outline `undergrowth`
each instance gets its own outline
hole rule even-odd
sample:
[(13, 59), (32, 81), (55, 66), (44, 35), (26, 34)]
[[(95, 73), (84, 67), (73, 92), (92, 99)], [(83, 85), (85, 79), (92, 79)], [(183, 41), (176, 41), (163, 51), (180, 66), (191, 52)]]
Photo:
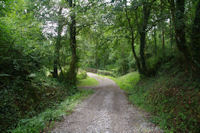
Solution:
[(200, 90), (199, 79), (195, 79), (190, 76), (188, 72), (186, 72), (179, 66), (173, 61), (163, 65), (160, 70), (158, 74), (154, 77), (141, 79), (136, 86), (135, 85), (130, 93), (129, 99), (133, 103), (152, 113), (154, 117), (152, 117), (152, 122), (159, 124), (162, 129), (167, 132), (198, 133), (200, 132), (200, 126), (199, 128), (200, 122)]
[(33, 117), (44, 111), (45, 109), (50, 108), (54, 108), (56, 104), (61, 102), (67, 96), (73, 95), (75, 86), (69, 85), (65, 82), (59, 82), (58, 80), (46, 75), (45, 76), (45, 72), (40, 71), (35, 73), (30, 74), (25, 78), (27, 79), (19, 79), (13, 80), (13, 83), (10, 83), (5, 86), (0, 92), (1, 95), (0, 98), (1, 99), (0, 104), (1, 109), (0, 110), (1, 113), (0, 118), (0, 132), (7, 132), (7, 130), (15, 128), (17, 123), (22, 119), (28, 119)]
[(82, 90), (75, 94), (75, 95), (67, 97), (61, 104), (57, 104), (56, 108), (48, 109), (46, 110), (42, 113), (32, 118), (28, 119), (24, 119), (20, 121), (17, 128), (11, 131), (13, 133), (27, 133), (46, 132), (50, 130), (53, 126), (56, 121), (58, 121), (62, 120), (64, 115), (67, 115), (74, 111), (73, 110), (73, 109), (77, 103), (78, 103), (84, 98), (93, 92), (90, 90), (91, 91)]
[[(48, 114), (52, 112), (65, 98), (73, 99), (80, 95), (81, 98), (86, 92), (79, 91), (75, 85), (68, 84), (68, 81), (61, 81), (52, 77), (46, 69), (42, 69), (37, 72), (33, 73), (26, 76), (26, 80), (17, 79), (12, 82), (7, 84), (0, 92), (0, 132), (7, 132), (17, 127), (18, 123), (24, 123), (20, 125), (24, 125), (26, 122), (31, 123), (35, 120), (38, 115), (42, 117), (45, 116), (45, 119), (41, 121), (43, 121), (50, 118), (44, 115), (42, 115), (44, 111)], [(84, 81), (87, 76), (86, 72), (82, 72), (77, 76), (80, 82)], [(33, 126), (30, 130), (34, 130), (39, 128)], [(44, 122), (43, 125), (39, 125), (41, 127), (45, 126)], [(70, 100), (70, 104), (75, 100)], [(38, 123), (40, 123), (41, 119), (38, 119)], [(23, 128), (27, 128), (23, 126)], [(28, 128), (27, 131), (28, 133)]]

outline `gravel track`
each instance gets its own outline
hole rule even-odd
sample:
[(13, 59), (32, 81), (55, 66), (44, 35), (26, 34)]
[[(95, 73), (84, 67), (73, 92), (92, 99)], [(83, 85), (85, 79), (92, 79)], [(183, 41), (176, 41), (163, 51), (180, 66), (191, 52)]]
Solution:
[(99, 81), (99, 86), (87, 87), (85, 88), (91, 88), (95, 90), (95, 93), (90, 97), (77, 106), (73, 113), (69, 116), (65, 116), (62, 122), (56, 124), (55, 128), (53, 129), (52, 133), (163, 133), (158, 127), (151, 123), (147, 121), (148, 117), (148, 114), (140, 110), (129, 103), (124, 93), (115, 83), (115, 82), (107, 78), (100, 77), (92, 73), (88, 73), (89, 76), (94, 78)]

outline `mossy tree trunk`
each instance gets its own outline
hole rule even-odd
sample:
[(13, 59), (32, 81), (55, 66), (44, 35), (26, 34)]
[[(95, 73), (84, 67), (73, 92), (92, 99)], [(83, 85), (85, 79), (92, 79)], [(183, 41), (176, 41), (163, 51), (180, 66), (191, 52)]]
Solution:
[(58, 14), (58, 18), (59, 16), (58, 20), (58, 24), (57, 35), (55, 47), (54, 58), (54, 66), (53, 77), (56, 78), (58, 77), (58, 71), (59, 61), (60, 55), (61, 41), (61, 36), (63, 25), (62, 26), (62, 21), (60, 17), (62, 13), (62, 8), (60, 8)]
[[(76, 15), (74, 11), (72, 11), (70, 16), (71, 20), (71, 22), (69, 26), (70, 28), (70, 46), (72, 54), (71, 63), (70, 61), (70, 66), (69, 70), (67, 74), (68, 79), (70, 82), (70, 83), (75, 85), (76, 83), (76, 78), (78, 66), (77, 67), (78, 59), (77, 54), (76, 49), (77, 51), (76, 38)], [(75, 2), (71, 1), (73, 0), (68, 0), (69, 4), (69, 5), (73, 10), (75, 6)]]
[(195, 68), (194, 68), (196, 72), (197, 70), (200, 71), (199, 68), (200, 70), (200, 53), (199, 55), (200, 49), (200, 0), (197, 1), (197, 2), (195, 14), (195, 18), (194, 18), (192, 27), (191, 40), (191, 46), (192, 50), (193, 54), (192, 52), (192, 57), (194, 64)]
[(176, 0), (175, 16), (175, 24), (174, 22), (175, 26), (174, 25), (175, 29), (175, 37), (177, 46), (179, 50), (180, 51), (182, 52), (184, 56), (187, 61), (190, 61), (190, 54), (188, 48), (186, 44), (185, 31), (185, 12), (184, 14), (185, 10), (185, 0)]
[(150, 2), (152, 3), (146, 2), (143, 3), (143, 7), (142, 11), (143, 15), (141, 27), (139, 30), (140, 38), (140, 50), (141, 66), (141, 70), (142, 74), (143, 74), (148, 76), (148, 71), (146, 66), (145, 55), (146, 39), (147, 26), (149, 18), (150, 17), (151, 5), (154, 1)]

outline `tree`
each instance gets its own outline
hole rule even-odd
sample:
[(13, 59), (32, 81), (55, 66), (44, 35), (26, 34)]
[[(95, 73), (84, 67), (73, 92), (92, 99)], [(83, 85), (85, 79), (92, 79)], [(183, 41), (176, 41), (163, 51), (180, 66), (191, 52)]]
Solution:
[(190, 58), (190, 54), (186, 43), (185, 32), (185, 12), (184, 14), (185, 10), (185, 0), (176, 0), (176, 3), (174, 3), (174, 0), (172, 0), (170, 1), (171, 7), (172, 19), (174, 19), (175, 36), (176, 42), (178, 48), (183, 54), (186, 60), (190, 61), (191, 60)]
[(195, 68), (195, 71), (198, 71), (200, 68), (200, 53), (199, 55), (200, 47), (200, 31), (199, 33), (200, 29), (200, 14), (199, 16), (200, 12), (200, 0), (198, 0), (196, 4), (195, 16), (192, 24), (191, 40), (191, 47), (193, 54), (192, 52), (192, 56)]
[[(135, 36), (135, 27), (134, 29), (133, 25), (137, 25), (137, 23), (133, 24), (131, 24), (131, 18), (128, 16), (127, 1), (125, 1), (125, 13), (127, 21), (128, 21), (129, 31), (131, 35), (131, 46), (134, 57), (136, 62), (137, 66), (139, 72), (142, 73), (140, 62), (135, 50), (135, 40), (137, 36), (137, 33)], [(137, 15), (137, 11), (135, 11), (136, 13)], [(137, 21), (136, 19), (135, 21)]]
[(148, 75), (148, 71), (146, 66), (145, 55), (144, 53), (146, 44), (146, 36), (148, 23), (151, 11), (151, 8), (152, 4), (156, 1), (154, 0), (153, 0), (149, 2), (145, 1), (142, 2), (142, 18), (141, 27), (139, 27), (140, 41), (140, 51), (141, 65), (142, 73), (146, 75)]
[(58, 12), (58, 20), (57, 25), (58, 23), (57, 34), (55, 47), (55, 51), (54, 55), (55, 53), (54, 60), (54, 68), (53, 77), (56, 78), (58, 77), (58, 67), (60, 63), (59, 62), (60, 54), (61, 40), (61, 36), (63, 29), (64, 24), (63, 26), (63, 20), (61, 14), (62, 16), (62, 9), (63, 9), (61, 6)]
[(76, 38), (76, 17), (75, 8), (76, 4), (75, 1), (71, 0), (68, 0), (69, 6), (71, 9), (71, 15), (70, 13), (71, 22), (69, 26), (70, 30), (70, 44), (72, 55), (69, 71), (68, 70), (67, 76), (71, 83), (74, 84), (76, 83), (76, 77), (77, 71), (78, 65), (77, 67), (78, 59), (76, 49), (77, 49)]

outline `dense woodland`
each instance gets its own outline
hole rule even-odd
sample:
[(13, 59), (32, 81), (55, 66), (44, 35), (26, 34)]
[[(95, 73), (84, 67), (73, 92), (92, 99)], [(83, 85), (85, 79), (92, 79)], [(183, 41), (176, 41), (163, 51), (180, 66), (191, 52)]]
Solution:
[[(138, 72), (140, 76), (140, 80), (136, 87), (144, 87), (142, 92), (137, 89), (131, 92), (144, 94), (148, 102), (154, 110), (150, 112), (156, 115), (160, 112), (166, 112), (168, 115), (162, 118), (166, 121), (160, 124), (163, 129), (174, 132), (189, 132), (196, 133), (200, 132), (200, 84), (200, 0), (0, 0), (0, 132), (8, 132), (16, 128), (20, 122), (32, 117), (36, 116), (48, 108), (53, 108), (65, 98), (74, 95), (80, 91), (77, 88), (77, 82), (85, 76), (84, 70), (95, 70), (102, 74), (118, 77), (134, 71)], [(158, 106), (160, 102), (162, 102), (162, 106)], [(143, 86), (149, 83), (152, 85)], [(163, 78), (163, 82), (159, 81)], [(149, 93), (145, 93), (148, 89)]]

